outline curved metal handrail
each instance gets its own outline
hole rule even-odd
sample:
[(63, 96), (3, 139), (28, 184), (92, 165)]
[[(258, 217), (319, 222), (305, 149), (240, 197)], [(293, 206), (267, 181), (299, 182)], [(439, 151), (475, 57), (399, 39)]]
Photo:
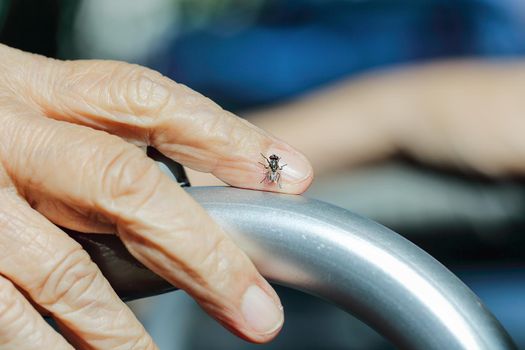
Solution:
[[(262, 274), (273, 282), (313, 294), (330, 301), (362, 320), (402, 349), (515, 349), (512, 341), (500, 324), (484, 306), (474, 293), (440, 263), (412, 243), (383, 226), (337, 207), (305, 197), (220, 187), (188, 188), (188, 191), (232, 237), (239, 246), (248, 254)], [(135, 261), (115, 236), (75, 234), (75, 238), (86, 248), (122, 297), (131, 298), (148, 294), (156, 294), (173, 288)]]

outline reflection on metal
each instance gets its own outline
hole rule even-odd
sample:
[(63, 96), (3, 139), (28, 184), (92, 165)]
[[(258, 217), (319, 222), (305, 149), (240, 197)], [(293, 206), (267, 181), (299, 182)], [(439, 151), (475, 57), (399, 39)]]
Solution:
[[(229, 188), (214, 187), (210, 188), (188, 188), (189, 192), (250, 256), (262, 274), (274, 282), (313, 294), (330, 301), (361, 319), (402, 349), (515, 349), (506, 332), (475, 295), (459, 279), (433, 258), (405, 239), (381, 225), (331, 205), (302, 197)], [(102, 238), (112, 241), (113, 246), (98, 242), (98, 235), (75, 235), (91, 254), (122, 297), (134, 297), (167, 291), (170, 287), (133, 260), (116, 241), (116, 237), (107, 236)]]

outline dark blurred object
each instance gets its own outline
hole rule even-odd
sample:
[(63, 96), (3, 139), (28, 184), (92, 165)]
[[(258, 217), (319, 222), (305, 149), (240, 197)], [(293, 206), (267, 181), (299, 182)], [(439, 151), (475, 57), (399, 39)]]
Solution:
[(29, 0), (16, 0), (12, 1), (7, 1), (4, 11), (7, 11), (6, 19), (0, 33), (0, 42), (9, 46), (17, 48), (26, 51), (52, 57), (56, 56), (58, 46), (57, 39), (60, 11), (60, 0), (35, 1)]
[(80, 233), (72, 230), (64, 229), (69, 235), (82, 245), (104, 274), (105, 278), (112, 282), (112, 287), (123, 300), (131, 300), (160, 294), (177, 289), (139, 262), (128, 252), (121, 241), (112, 234), (90, 234)]
[(371, 218), (402, 234), (450, 267), (459, 264), (497, 263), (502, 264), (525, 264), (525, 185), (520, 179), (494, 180), (426, 167), (407, 160), (397, 160), (353, 169), (343, 170), (331, 176), (318, 179), (309, 190), (307, 195), (348, 209)]
[(190, 182), (182, 165), (178, 163), (167, 157), (153, 147), (147, 147), (147, 155), (151, 158), (160, 163), (164, 165), (175, 178), (181, 187), (190, 187)]

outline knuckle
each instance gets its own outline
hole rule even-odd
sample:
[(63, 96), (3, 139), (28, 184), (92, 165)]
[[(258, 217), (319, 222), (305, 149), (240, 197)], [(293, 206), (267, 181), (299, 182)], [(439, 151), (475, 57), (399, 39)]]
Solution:
[(58, 88), (62, 91), (57, 96), (65, 95), (68, 99), (81, 97), (80, 107), (85, 103), (105, 112), (118, 113), (119, 118), (128, 119), (135, 122), (147, 124), (151, 122), (169, 101), (171, 96), (170, 89), (171, 81), (157, 72), (141, 66), (118, 61), (107, 61), (81, 62), (74, 61), (70, 62), (63, 62), (61, 66), (64, 71), (62, 80), (57, 81)]
[(205, 251), (205, 253), (200, 265), (204, 267), (206, 271), (210, 272), (214, 274), (216, 273), (223, 272), (227, 269), (228, 261), (228, 257), (225, 253), (225, 248), (228, 242), (225, 237), (221, 236), (217, 236), (210, 245), (209, 245)]
[[(75, 245), (75, 247), (61, 258), (54, 262), (48, 272), (43, 274), (43, 278), (33, 291), (29, 292), (39, 304), (45, 308), (52, 309), (52, 306), (57, 304), (64, 300), (75, 299), (77, 305), (80, 298), (88, 292), (98, 278), (99, 273), (97, 267), (91, 260), (88, 254), (79, 245)], [(65, 305), (73, 305), (66, 302)]]
[(124, 145), (118, 152), (114, 152), (108, 159), (105, 169), (102, 173), (103, 194), (101, 198), (103, 208), (108, 208), (108, 205), (119, 204), (119, 201), (123, 201), (125, 206), (132, 207), (144, 202), (152, 195), (161, 178), (162, 173), (153, 160), (149, 159), (141, 150), (132, 145)]
[(201, 284), (211, 286), (216, 290), (227, 290), (236, 283), (235, 279), (239, 277), (235, 270), (246, 265), (242, 260), (243, 255), (240, 254), (231, 240), (225, 236), (219, 235), (211, 240), (210, 244), (201, 251), (200, 257), (193, 262), (193, 275)]
[(137, 65), (126, 65), (119, 69), (117, 74), (121, 74), (124, 78), (123, 83), (125, 87), (123, 90), (125, 93), (124, 97), (130, 109), (137, 115), (152, 116), (156, 114), (166, 106), (170, 97), (170, 91), (166, 79), (159, 73)]

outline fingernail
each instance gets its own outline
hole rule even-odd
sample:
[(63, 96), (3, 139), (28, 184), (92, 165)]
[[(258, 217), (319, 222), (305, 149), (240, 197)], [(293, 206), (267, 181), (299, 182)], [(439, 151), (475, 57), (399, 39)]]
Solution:
[(242, 300), (241, 310), (244, 317), (249, 326), (255, 331), (260, 334), (269, 334), (274, 332), (281, 327), (284, 320), (282, 306), (276, 304), (273, 299), (269, 296), (259, 287), (255, 285), (251, 285), (246, 291)]
[(280, 157), (279, 162), (281, 166), (285, 165), (281, 173), (283, 177), (287, 183), (299, 183), (305, 180), (311, 176), (313, 171), (309, 161), (307, 160), (305, 156), (298, 152), (292, 149), (270, 149), (267, 156), (274, 154)]

